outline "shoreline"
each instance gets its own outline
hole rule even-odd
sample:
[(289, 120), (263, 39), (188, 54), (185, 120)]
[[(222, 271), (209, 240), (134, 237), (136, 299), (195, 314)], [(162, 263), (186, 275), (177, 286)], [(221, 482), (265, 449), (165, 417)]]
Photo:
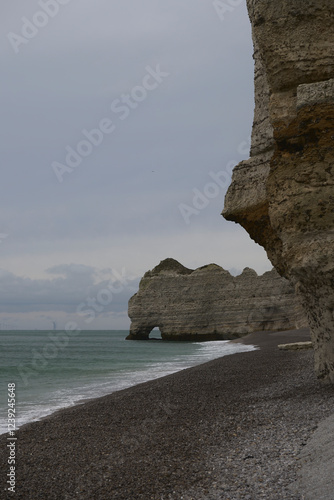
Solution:
[[(56, 412), (40, 421), (23, 425), (16, 433), (18, 448), (17, 460), (18, 466), (16, 497), (24, 499), (127, 499), (183, 500), (232, 499), (301, 499), (300, 493), (292, 493), (288, 485), (297, 479), (298, 455), (320, 421), (331, 415), (334, 401), (334, 387), (320, 385), (313, 373), (313, 352), (279, 351), (276, 344), (308, 339), (308, 333), (304, 330), (290, 332), (258, 333), (233, 341), (260, 346), (258, 350), (226, 356), (86, 402)], [(0, 439), (1, 464), (6, 464), (5, 434)], [(1, 466), (1, 491), (4, 492), (5, 467)]]
[[(125, 372), (125, 377), (122, 378), (122, 383), (112, 384), (108, 389), (100, 390), (97, 381), (96, 384), (97, 390), (94, 395), (81, 395), (79, 398), (72, 394), (71, 401), (67, 403), (65, 402), (59, 404), (46, 410), (43, 408), (41, 414), (27, 418), (22, 407), (16, 409), (18, 412), (19, 417), (16, 422), (16, 431), (29, 424), (41, 421), (60, 411), (91, 401), (95, 400), (127, 388), (159, 378), (162, 378), (167, 375), (205, 363), (210, 360), (217, 359), (226, 355), (234, 354), (234, 352), (230, 353), (231, 348), (226, 347), (229, 343), (233, 349), (234, 343), (226, 340), (223, 343), (225, 347), (222, 354), (220, 349), (221, 341), (217, 343), (212, 351), (215, 351), (214, 355), (201, 354), (201, 350), (198, 355), (191, 354), (181, 356), (184, 360), (179, 360), (171, 363), (176, 366), (172, 366), (170, 361), (165, 365), (165, 361), (161, 361), (161, 373), (150, 371), (149, 361), (147, 361), (147, 367), (143, 370), (138, 371), (138, 378), (134, 381), (133, 376), (127, 381), (130, 371)], [(0, 426), (0, 436), (6, 435), (7, 431), (5, 424), (5, 419), (3, 419), (3, 425)], [(139, 341), (142, 347), (145, 343)], [(209, 340), (210, 345), (215, 343)], [(199, 342), (204, 346), (205, 342)], [(169, 368), (165, 368), (168, 364)], [(82, 389), (79, 387), (79, 391)]]

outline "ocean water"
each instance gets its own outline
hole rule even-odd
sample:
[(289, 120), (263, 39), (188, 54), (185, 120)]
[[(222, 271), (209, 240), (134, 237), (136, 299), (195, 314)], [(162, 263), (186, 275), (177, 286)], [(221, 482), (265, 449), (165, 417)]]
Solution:
[[(28, 422), (37, 420), (61, 408), (71, 406), (83, 400), (98, 397), (220, 357), (238, 352), (254, 350), (255, 346), (247, 346), (240, 344), (233, 344), (227, 341), (199, 342), (125, 341), (128, 331), (83, 331), (69, 335), (59, 331), (0, 331), (0, 412), (0, 434), (7, 432), (8, 402), (8, 384), (15, 384), (16, 402), (16, 429)], [(152, 332), (151, 337), (159, 337), (159, 332)]]

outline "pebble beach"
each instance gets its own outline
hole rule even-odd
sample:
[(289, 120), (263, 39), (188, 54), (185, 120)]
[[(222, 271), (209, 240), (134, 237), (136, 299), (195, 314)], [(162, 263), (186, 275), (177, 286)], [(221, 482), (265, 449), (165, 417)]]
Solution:
[(7, 491), (8, 453), (6, 434), (0, 437), (1, 488), (0, 498), (64, 500), (76, 499), (91, 500), (205, 500), (215, 499), (230, 500), (279, 500), (302, 500), (308, 497), (298, 479), (303, 464), (302, 453), (320, 423), (334, 413), (334, 387), (320, 384), (313, 373), (313, 350), (285, 351), (276, 348), (279, 343), (309, 341), (309, 331), (305, 329), (297, 331), (268, 333), (255, 333), (236, 341), (260, 347), (254, 351), (227, 356), (60, 411), (38, 422), (25, 425), (16, 432), (16, 461), (15, 494)]

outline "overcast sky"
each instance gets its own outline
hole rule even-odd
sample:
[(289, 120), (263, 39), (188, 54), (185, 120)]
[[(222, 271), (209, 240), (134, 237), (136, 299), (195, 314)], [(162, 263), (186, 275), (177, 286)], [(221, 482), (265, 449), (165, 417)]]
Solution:
[(0, 320), (2, 328), (51, 328), (54, 320), (60, 330), (70, 318), (83, 328), (128, 329), (127, 300), (137, 290), (139, 277), (169, 256), (191, 269), (213, 262), (236, 273), (248, 265), (261, 274), (272, 267), (263, 249), (254, 243), (242, 228), (223, 219), (221, 213), (232, 166), (248, 156), (253, 110), (253, 66), (250, 27), (244, 1), (227, 0), (228, 11), (218, 13), (212, 0), (121, 0), (18, 0), (2, 5), (0, 54), (2, 67), (1, 98), (2, 177), (0, 204)]

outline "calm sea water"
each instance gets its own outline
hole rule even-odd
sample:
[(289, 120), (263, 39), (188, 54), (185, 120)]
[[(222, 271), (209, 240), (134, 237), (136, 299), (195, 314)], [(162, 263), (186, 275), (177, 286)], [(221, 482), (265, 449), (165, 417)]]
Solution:
[(254, 350), (254, 347), (231, 343), (227, 341), (198, 342), (126, 341), (127, 331), (82, 331), (75, 335), (64, 337), (64, 332), (34, 331), (0, 331), (0, 381), (1, 395), (0, 434), (7, 432), (7, 387), (9, 383), (16, 383), (16, 427), (41, 418), (61, 408), (73, 405), (84, 399), (95, 398), (143, 382), (175, 372), (222, 356), (244, 351)]

